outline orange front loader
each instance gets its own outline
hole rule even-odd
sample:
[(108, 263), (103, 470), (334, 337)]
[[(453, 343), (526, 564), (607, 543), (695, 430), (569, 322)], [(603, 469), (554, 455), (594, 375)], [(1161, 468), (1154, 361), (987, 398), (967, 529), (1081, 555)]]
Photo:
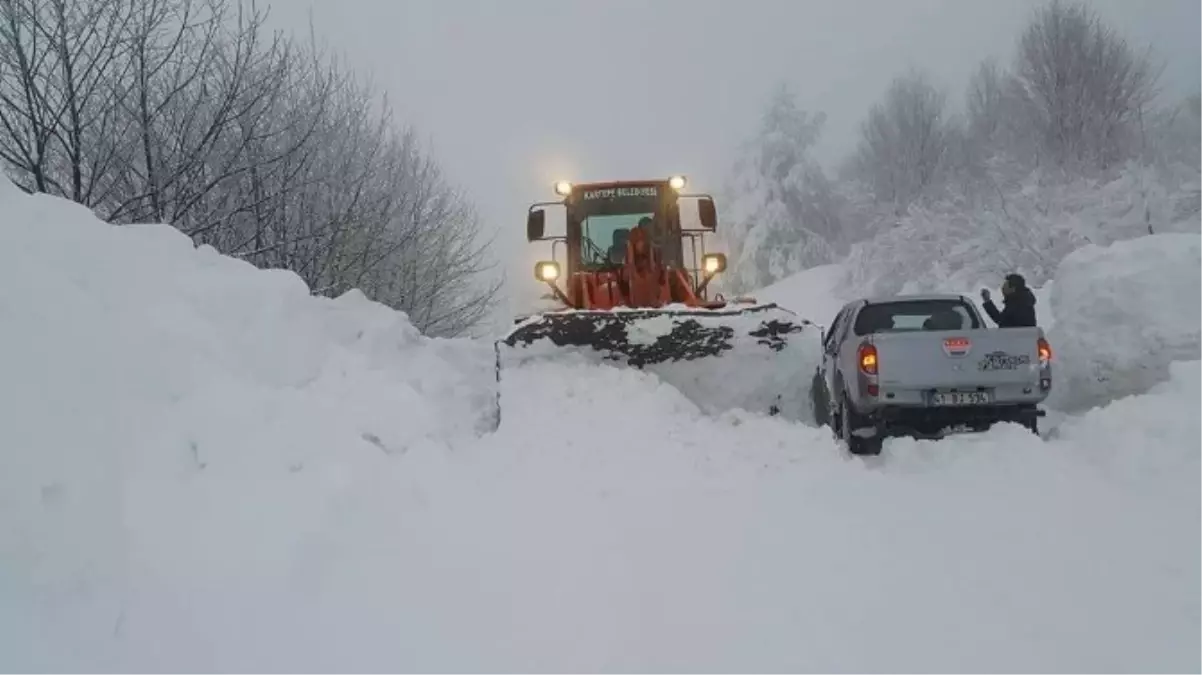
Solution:
[[(608, 361), (654, 370), (667, 382), (679, 375), (681, 392), (690, 397), (707, 377), (713, 376), (716, 387), (733, 400), (741, 385), (729, 378), (727, 367), (684, 373), (681, 363), (714, 357), (734, 360), (736, 372), (764, 385), (735, 403), (749, 410), (779, 411), (782, 393), (762, 391), (764, 387), (794, 386), (784, 373), (803, 362), (782, 353), (793, 336), (812, 324), (773, 304), (757, 304), (751, 299), (710, 298), (708, 285), (727, 268), (725, 254), (705, 250), (705, 235), (717, 231), (716, 212), (712, 196), (684, 194), (685, 178), (677, 176), (666, 179), (579, 184), (557, 183), (555, 189), (561, 201), (532, 204), (527, 215), (527, 239), (531, 242), (551, 241), (552, 258), (535, 264), (535, 279), (547, 284), (560, 306), (554, 310), (518, 318), (516, 326), (497, 342), (497, 378), (500, 382), (502, 352), (519, 352), (527, 359), (547, 353), (539, 345), (555, 348), (585, 347)], [(564, 210), (564, 233), (547, 235), (546, 210), (550, 207)], [(696, 201), (696, 227), (686, 227), (681, 204)]]

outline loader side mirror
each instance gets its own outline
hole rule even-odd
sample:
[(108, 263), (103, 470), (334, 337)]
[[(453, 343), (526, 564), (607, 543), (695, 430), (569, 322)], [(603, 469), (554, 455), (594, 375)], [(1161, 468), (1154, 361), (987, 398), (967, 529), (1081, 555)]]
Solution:
[(528, 213), (526, 228), (528, 241), (537, 241), (543, 238), (545, 230), (545, 211), (540, 209)]
[(698, 204), (700, 221), (702, 228), (712, 231), (716, 231), (717, 221), (716, 209), (712, 199), (707, 197), (700, 200)]

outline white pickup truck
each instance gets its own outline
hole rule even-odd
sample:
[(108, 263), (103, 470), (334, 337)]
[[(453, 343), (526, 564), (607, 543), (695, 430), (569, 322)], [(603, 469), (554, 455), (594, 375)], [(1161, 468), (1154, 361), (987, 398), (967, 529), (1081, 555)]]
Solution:
[(812, 380), (811, 401), (816, 422), (830, 426), (853, 454), (879, 454), (885, 437), (901, 435), (939, 439), (950, 430), (984, 431), (998, 421), (1018, 422), (1038, 434), (1037, 419), (1045, 414), (1037, 405), (1047, 398), (1052, 386), (1051, 349), (1040, 327), (989, 328), (975, 303), (962, 295), (903, 295), (857, 300), (846, 304), (823, 334), (823, 359)]

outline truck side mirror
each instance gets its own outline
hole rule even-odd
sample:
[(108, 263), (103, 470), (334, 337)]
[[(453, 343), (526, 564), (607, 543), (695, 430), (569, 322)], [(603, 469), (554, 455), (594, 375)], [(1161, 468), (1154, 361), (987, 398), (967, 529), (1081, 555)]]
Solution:
[(717, 221), (716, 209), (712, 199), (707, 197), (699, 200), (699, 211), (700, 221), (702, 228), (712, 231), (716, 231)]
[(545, 228), (545, 211), (539, 209), (528, 213), (526, 228), (528, 241), (536, 241), (543, 239)]

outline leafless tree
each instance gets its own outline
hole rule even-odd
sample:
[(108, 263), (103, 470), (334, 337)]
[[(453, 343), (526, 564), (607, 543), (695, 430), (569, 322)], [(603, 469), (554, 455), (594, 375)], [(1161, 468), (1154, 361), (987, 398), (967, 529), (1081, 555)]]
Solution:
[(251, 0), (0, 0), (0, 163), (22, 189), (59, 195), (86, 204), (111, 223), (168, 222), (201, 242), (263, 266), (294, 270), (318, 293), (338, 294), (357, 287), (373, 298), (407, 312), (417, 327), (431, 334), (452, 335), (466, 331), (486, 314), (500, 284), (486, 278), (489, 268), (477, 218), (465, 195), (451, 186), (432, 157), (419, 147), (415, 133), (394, 120), (386, 103), (310, 39), (307, 44), (265, 28), (267, 14)]
[(1059, 0), (1053, 0), (1037, 12), (1021, 36), (1011, 84), (1015, 95), (1023, 104), (1024, 120), (1035, 132), (1040, 145), (1054, 163), (1106, 169), (1136, 152), (1139, 117), (1155, 98), (1161, 69), (1154, 64), (1149, 52), (1138, 53), (1092, 10), (1081, 4), (1067, 4)]
[(55, 70), (56, 53), (43, 27), (48, 4), (34, 0), (0, 0), (0, 126), (4, 131), (0, 146), (0, 156), (8, 166), (16, 183), (27, 191), (47, 192), (59, 187), (51, 173), (52, 140), (56, 129), (56, 105), (46, 84), (50, 73)]
[[(111, 142), (119, 122), (114, 112), (113, 91), (108, 82), (115, 71), (120, 69), (124, 34), (131, 17), (129, 2), (118, 0), (98, 0), (83, 4), (62, 0), (3, 0), (0, 4), (0, 66), (9, 75), (0, 79), (0, 152), (17, 181), (42, 191), (57, 193), (90, 206), (94, 202), (101, 178), (113, 164), (116, 145)], [(103, 144), (91, 151), (98, 140)]]
[(911, 71), (893, 81), (882, 102), (874, 105), (862, 126), (860, 142), (852, 161), (853, 173), (869, 186), (878, 202), (892, 203), (902, 207), (919, 198), (941, 180), (948, 160), (949, 136), (951, 125), (945, 114), (946, 95), (934, 87), (921, 72)]
[(994, 59), (986, 59), (978, 67), (970, 79), (966, 96), (967, 134), (986, 143), (993, 140), (1006, 128), (1006, 73)]
[(995, 60), (991, 58), (982, 62), (970, 77), (964, 99), (964, 124), (952, 130), (950, 147), (951, 155), (949, 163), (955, 193), (971, 205), (979, 205), (980, 200), (995, 201), (1001, 184), (1013, 181), (1030, 171), (1023, 162), (1036, 155), (1030, 142), (1030, 134), (1021, 121), (1021, 111), (1009, 84), (1010, 74)]

